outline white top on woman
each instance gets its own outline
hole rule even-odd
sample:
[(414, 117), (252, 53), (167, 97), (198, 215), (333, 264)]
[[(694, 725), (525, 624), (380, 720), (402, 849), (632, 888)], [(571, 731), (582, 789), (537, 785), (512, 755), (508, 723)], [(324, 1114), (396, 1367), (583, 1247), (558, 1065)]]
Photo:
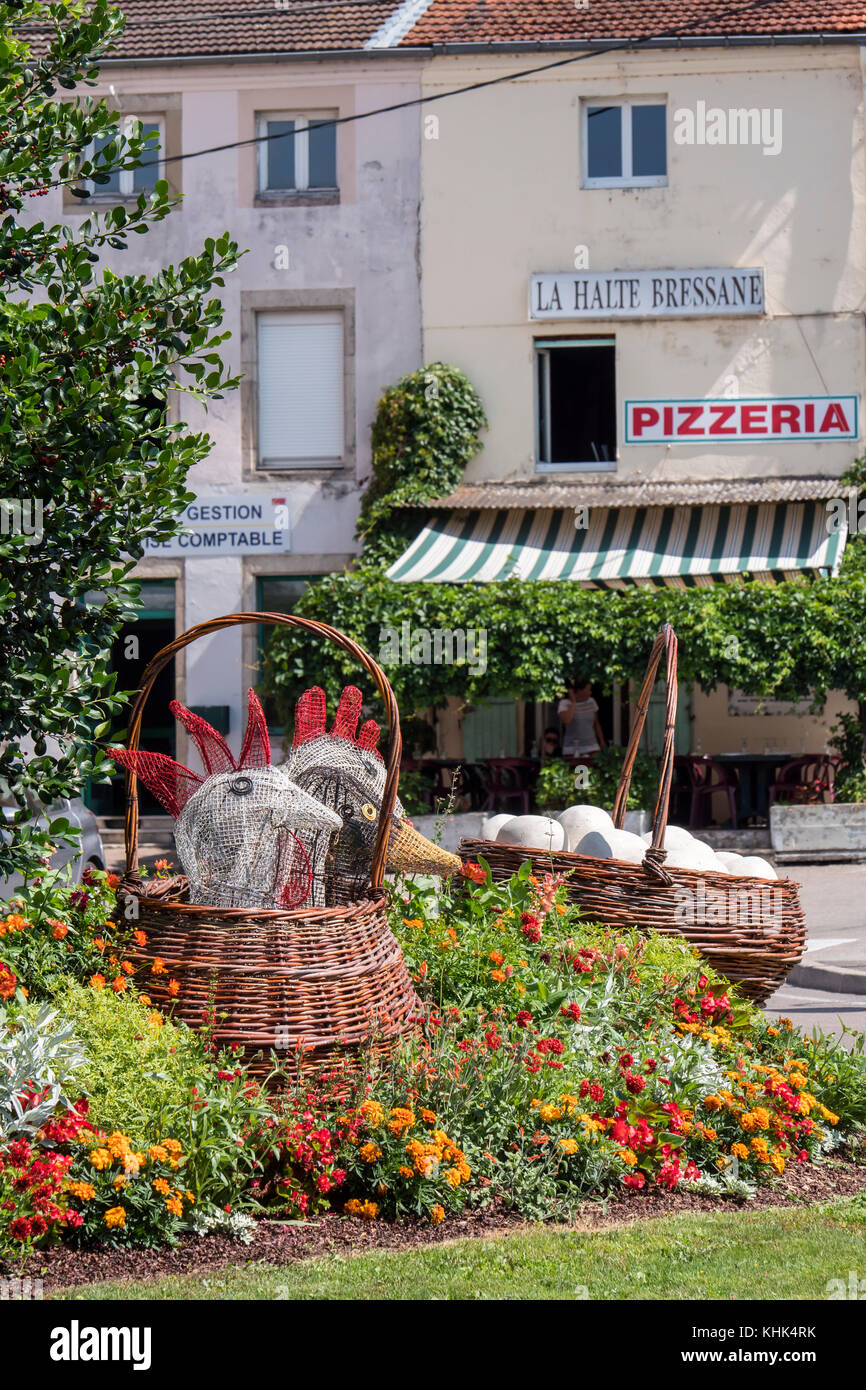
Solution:
[[(599, 707), (591, 695), (587, 700), (575, 701), (573, 718), (563, 728), (562, 753), (567, 757), (593, 752), (600, 749), (594, 726)], [(558, 705), (558, 713), (566, 712), (572, 706), (569, 698), (562, 698)]]

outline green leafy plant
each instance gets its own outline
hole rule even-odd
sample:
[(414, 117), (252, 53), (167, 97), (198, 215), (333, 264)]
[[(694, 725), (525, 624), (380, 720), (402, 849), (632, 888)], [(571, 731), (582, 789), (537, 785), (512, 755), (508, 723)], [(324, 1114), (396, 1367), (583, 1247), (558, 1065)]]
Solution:
[(379, 403), (371, 435), (373, 455), (371, 481), (363, 499), (357, 534), (364, 539), (366, 559), (385, 565), (397, 556), (418, 525), (415, 513), (402, 516), (403, 508), (421, 506), (431, 498), (445, 496), (460, 483), (465, 466), (481, 447), (477, 433), (487, 425), (481, 401), (465, 374), (456, 367), (437, 362), (408, 374), (386, 391)]
[(57, 1109), (72, 1107), (67, 1091), (76, 1096), (80, 1090), (78, 1075), (86, 1060), (85, 1051), (75, 1036), (72, 1025), (62, 1017), (59, 1010), (44, 1003), (34, 1004), (21, 1000), (0, 1008), (0, 1146), (19, 1136), (34, 1136)]
[[(593, 754), (585, 798), (590, 803), (612, 811), (627, 749), (616, 745), (609, 745)], [(659, 768), (657, 759), (638, 751), (635, 758), (626, 806), (627, 810), (639, 809), (652, 810), (655, 806), (659, 785)]]
[(562, 759), (552, 758), (545, 761), (540, 769), (535, 788), (535, 798), (539, 809), (545, 813), (556, 812), (574, 804), (581, 798), (581, 794), (575, 791), (575, 776), (573, 767)]
[(100, 748), (123, 704), (110, 663), (111, 644), (139, 606), (139, 585), (129, 577), (148, 537), (161, 542), (177, 532), (177, 517), (192, 495), (185, 489), (188, 470), (208, 455), (211, 439), (168, 419), (167, 402), (179, 390), (206, 404), (237, 384), (220, 363), (222, 306), (214, 293), (237, 263), (238, 249), (226, 233), (153, 277), (117, 273), (109, 258), (170, 213), (177, 202), (165, 180), (121, 206), (101, 208), (53, 227), (38, 219), (35, 200), (60, 184), (74, 197), (87, 198), (87, 181), (105, 187), (115, 169), (136, 169), (153, 156), (153, 142), (138, 127), (121, 135), (119, 114), (104, 100), (83, 99), (73, 89), (96, 83), (100, 56), (114, 44), (124, 25), (122, 13), (104, 0), (84, 6), (59, 0), (26, 0), (0, 7), (0, 451), (4, 463), (4, 490), (16, 521), (0, 533), (0, 607), (4, 629), (4, 679), (0, 696), (0, 791), (19, 807), (0, 843), (0, 874), (37, 875), (51, 834), (27, 826), (34, 792), (47, 805), (114, 771)]

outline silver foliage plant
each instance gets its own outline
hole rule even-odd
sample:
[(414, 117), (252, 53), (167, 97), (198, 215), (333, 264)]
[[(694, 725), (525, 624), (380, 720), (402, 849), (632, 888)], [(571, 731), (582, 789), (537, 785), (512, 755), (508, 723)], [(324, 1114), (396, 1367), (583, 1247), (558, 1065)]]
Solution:
[[(0, 1008), (0, 1147), (17, 1137), (33, 1137), (60, 1106), (71, 1105), (63, 1090), (86, 1060), (86, 1053), (74, 1036), (71, 1024), (59, 1021), (59, 1012), (46, 1003), (27, 1007), (10, 1018), (8, 1011)], [(27, 1095), (34, 1092), (41, 1097), (36, 1104), (25, 1103)]]

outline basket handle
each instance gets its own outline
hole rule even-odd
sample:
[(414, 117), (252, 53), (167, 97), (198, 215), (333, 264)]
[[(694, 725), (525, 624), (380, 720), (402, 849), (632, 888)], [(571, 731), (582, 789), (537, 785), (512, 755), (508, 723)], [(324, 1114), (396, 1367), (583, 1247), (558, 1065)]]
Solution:
[(668, 622), (657, 632), (637, 704), (636, 713), (617, 790), (612, 816), (615, 828), (622, 830), (632, 774), (640, 740), (645, 726), (650, 699), (663, 652), (666, 659), (666, 701), (660, 784), (652, 822), (652, 842), (643, 861), (643, 867), (648, 876), (669, 886), (672, 881), (663, 864), (666, 853), (663, 844), (668, 818), (674, 763), (674, 742), (678, 692), (677, 687), (677, 659), (678, 643), (673, 627)]
[[(386, 775), (371, 869), (371, 888), (378, 889), (383, 881), (391, 820), (396, 802), (402, 745), (397, 702), (392, 688), (383, 670), (363, 648), (347, 636), (329, 625), (294, 615), (267, 612), (233, 613), (191, 627), (160, 650), (146, 666), (130, 716), (127, 745), (130, 751), (138, 749), (144, 707), (157, 677), (177, 652), (196, 640), (235, 625), (258, 623), (296, 627), (329, 639), (359, 661), (372, 679), (384, 704), (388, 721), (389, 741), (385, 759)], [(128, 768), (126, 790), (125, 840), (127, 877), (136, 870), (138, 856), (138, 821), (139, 817), (137, 775)]]

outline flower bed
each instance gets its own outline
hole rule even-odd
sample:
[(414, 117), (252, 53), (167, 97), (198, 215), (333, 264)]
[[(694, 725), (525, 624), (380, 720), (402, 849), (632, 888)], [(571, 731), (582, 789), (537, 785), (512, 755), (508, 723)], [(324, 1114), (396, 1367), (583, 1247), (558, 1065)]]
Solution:
[(267, 1089), (210, 1040), (213, 1011), (203, 1010), (201, 1031), (192, 1032), (155, 1008), (124, 951), (136, 924), (121, 921), (109, 876), (95, 872), (73, 892), (49, 876), (10, 907), (0, 929), (0, 1260), (12, 1263), (53, 1242), (90, 1248), (156, 1247), (215, 1232), (250, 1241), (263, 1213), (299, 1220), (333, 1212), (360, 1223), (418, 1221), (437, 1227), (451, 1217), (510, 1212), (529, 1219), (564, 1218), (590, 1196), (644, 1203), (651, 1194), (687, 1192), (706, 1200), (741, 1199), (821, 1162), (832, 1149), (860, 1145), (866, 1122), (866, 1081), (862, 1045), (849, 1052), (835, 1038), (806, 1039), (785, 1020), (775, 1025), (733, 991), (680, 940), (616, 934), (582, 920), (555, 878), (535, 879), (526, 864), (510, 881), (494, 884), (483, 867), (469, 866), (464, 881), (439, 891), (400, 884), (392, 893), (392, 922), (424, 1006), (424, 1034), (377, 1071), (331, 1069), (312, 1082), (294, 1083), (296, 1057), (276, 1058)]

